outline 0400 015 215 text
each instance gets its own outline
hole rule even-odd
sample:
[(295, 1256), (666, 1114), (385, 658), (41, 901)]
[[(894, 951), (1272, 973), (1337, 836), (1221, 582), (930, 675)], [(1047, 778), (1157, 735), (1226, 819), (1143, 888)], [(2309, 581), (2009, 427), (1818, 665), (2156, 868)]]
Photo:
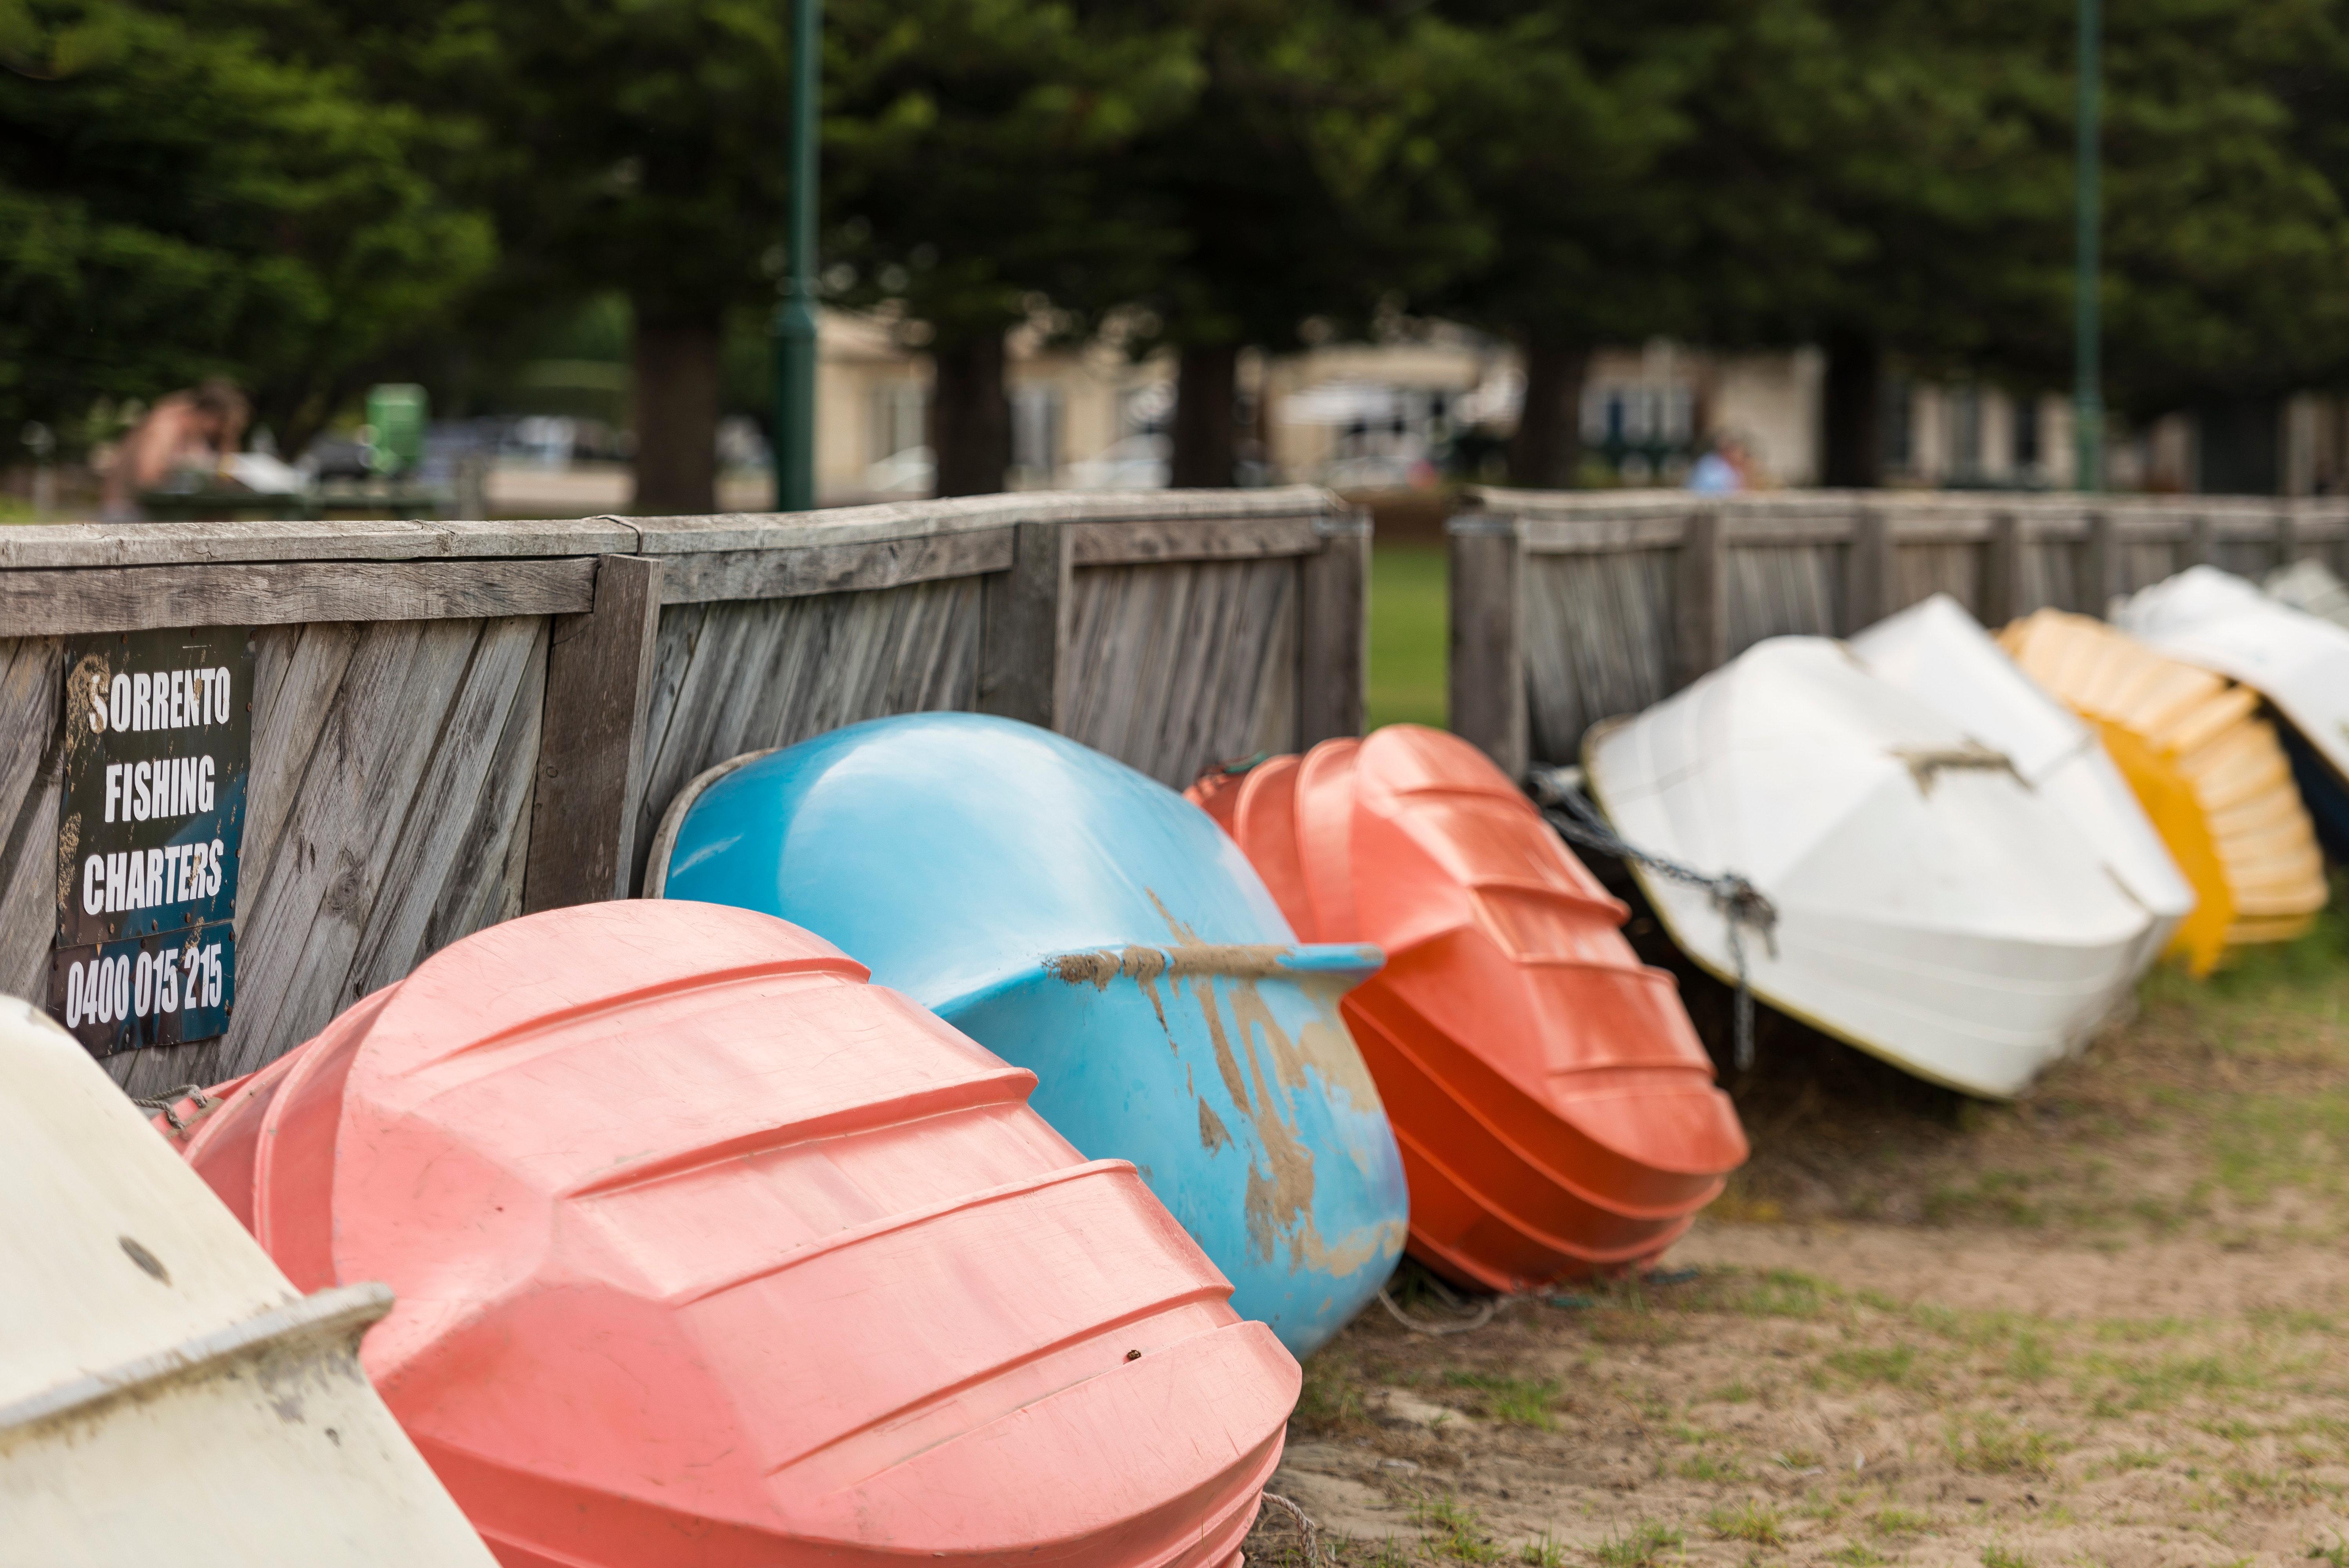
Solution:
[(52, 1015), (98, 1054), (212, 1038), (225, 1030), (233, 988), (233, 934), (255, 703), (255, 642), (238, 628), (100, 634), (67, 644), (60, 720), (62, 751), (57, 850), (57, 920), (48, 1002)]

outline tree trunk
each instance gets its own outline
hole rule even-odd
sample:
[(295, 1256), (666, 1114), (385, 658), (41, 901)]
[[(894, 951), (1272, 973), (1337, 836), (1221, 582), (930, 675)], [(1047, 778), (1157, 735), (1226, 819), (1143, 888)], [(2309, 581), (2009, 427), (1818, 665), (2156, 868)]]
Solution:
[(942, 497), (1002, 492), (1011, 455), (1010, 407), (1005, 382), (1006, 358), (1004, 334), (998, 331), (932, 347), (935, 383), (929, 411), (930, 442), (935, 463), (934, 494)]
[(1826, 335), (1826, 365), (1824, 395), (1822, 481), (1827, 487), (1873, 489), (1882, 483), (1884, 448), (1881, 427), (1883, 358), (1880, 343), (1864, 333), (1839, 328)]
[(1581, 456), (1579, 407), (1589, 358), (1588, 348), (1555, 340), (1529, 338), (1525, 345), (1525, 385), (1517, 425), (1507, 448), (1507, 466), (1510, 483), (1520, 488), (1565, 489), (1573, 487)]
[(647, 321), (640, 312), (633, 334), (633, 401), (636, 433), (634, 512), (643, 515), (704, 515), (717, 511), (716, 434), (720, 396), (720, 322), (714, 317), (705, 321)]
[(1236, 402), (1238, 347), (1227, 344), (1187, 346), (1181, 351), (1172, 435), (1171, 485), (1179, 488), (1232, 487), (1236, 480), (1237, 458)]

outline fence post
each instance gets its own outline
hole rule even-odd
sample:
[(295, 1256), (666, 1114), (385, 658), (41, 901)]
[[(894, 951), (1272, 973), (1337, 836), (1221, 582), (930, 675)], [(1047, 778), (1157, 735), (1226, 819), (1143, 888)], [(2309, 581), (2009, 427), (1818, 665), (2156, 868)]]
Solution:
[(2216, 557), (2216, 522), (2209, 514), (2197, 514), (2189, 519), (2188, 537), (2182, 568), (2214, 564)]
[(1675, 621), (1679, 686), (1684, 687), (1727, 662), (1729, 635), (1726, 550), (1722, 514), (1708, 508), (1694, 513), (1687, 519), (1678, 554)]
[(1994, 629), (2022, 616), (2027, 597), (2026, 555), (2029, 539), (2022, 514), (2001, 512), (1992, 515), (1982, 597), (1981, 618), (1984, 625)]
[(628, 897), (635, 867), (634, 829), (644, 778), (646, 729), (661, 597), (661, 563), (645, 556), (612, 555), (598, 558), (592, 609), (554, 618), (551, 629), (540, 746), (523, 886), (525, 913)]
[(1373, 524), (1366, 509), (1317, 521), (1316, 531), (1325, 539), (1321, 550), (1301, 560), (1297, 743), (1300, 750), (1330, 738), (1359, 736), (1362, 732), (1368, 651), (1368, 578)]
[(1449, 549), (1449, 722), (1453, 732), (1480, 747), (1513, 781), (1523, 778), (1528, 761), (1528, 716), (1523, 664), (1521, 591), (1522, 549), (1516, 519), (1484, 514), (1452, 518), (1446, 527)]
[(1024, 521), (1015, 524), (1014, 559), (1010, 569), (984, 578), (980, 659), (978, 681), (978, 711), (1056, 729), (1069, 711), (1069, 651), (1073, 622), (1071, 536), (1061, 522)]
[(2116, 514), (2100, 509), (2088, 514), (2088, 538), (2082, 592), (2086, 603), (2081, 607), (2085, 613), (2102, 619), (2108, 616), (2111, 601), (2124, 591), (2121, 554)]
[(1846, 631), (1855, 633), (1875, 624), (1899, 607), (1895, 605), (1894, 544), (1889, 514), (1876, 508), (1863, 507), (1857, 513), (1847, 556), (1846, 588)]

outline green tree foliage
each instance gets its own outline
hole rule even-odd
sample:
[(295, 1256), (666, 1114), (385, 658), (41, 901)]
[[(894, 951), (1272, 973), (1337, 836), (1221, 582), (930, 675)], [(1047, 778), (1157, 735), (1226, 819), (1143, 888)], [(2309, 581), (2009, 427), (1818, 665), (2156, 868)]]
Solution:
[(1472, 3), (1452, 6), (1432, 43), (1443, 62), (1440, 140), (1488, 231), (1483, 264), (1459, 272), (1428, 304), (1516, 340), (1525, 353), (1528, 385), (1509, 463), (1515, 482), (1550, 485), (1572, 483), (1581, 375), (1593, 348), (1663, 335), (1724, 342), (1784, 339), (1788, 306), (1850, 260), (1858, 238), (1823, 210), (1801, 175), (1835, 140), (1841, 54), (1833, 28), (1807, 0), (1666, 0), (1635, 8), (1599, 7), (1565, 0), (1526, 5)]
[(385, 348), (436, 317), (491, 265), (493, 243), (485, 219), (449, 202), (420, 171), (433, 134), (416, 109), (368, 100), (351, 73), (273, 60), (248, 33), (212, 26), (183, 8), (170, 15), (111, 0), (0, 0), (0, 431), (34, 417), (76, 432), (95, 398), (150, 399), (213, 372), (235, 376), (256, 393), (261, 414), (295, 441), (326, 419)]
[[(1846, 129), (1803, 175), (1820, 209), (1857, 241), (1858, 253), (1807, 290), (1788, 291), (1788, 319), (1829, 348), (1827, 470), (1831, 482), (1874, 483), (1878, 379), (1890, 356), (1940, 375), (1975, 375), (2031, 389), (2064, 384), (2070, 376), (2075, 69), (2073, 0), (1900, 0), (1893, 5), (1845, 0), (1834, 17), (1847, 56), (1834, 114)], [(2106, 11), (2103, 135), (2105, 344), (2108, 397), (2118, 407), (2150, 415), (2216, 390), (2272, 395), (2342, 359), (2349, 247), (2338, 167), (2322, 156), (2346, 84), (2336, 8), (2297, 0), (2154, 0)]]
[(2155, 413), (2216, 397), (2265, 397), (2342, 377), (2349, 360), (2349, 18), (2338, 5), (2288, 0), (2224, 5), (2209, 0), (2163, 0), (2119, 9), (2108, 18), (2106, 201), (2106, 354), (2114, 400), (2140, 413)]
[[(840, 303), (888, 308), (937, 362), (933, 441), (945, 493), (999, 486), (1009, 451), (1004, 335), (1031, 326), (1077, 338), (1115, 320), (1129, 348), (1178, 349), (1177, 480), (1229, 483), (1237, 357), (1420, 313), (1469, 321), (1525, 347), (1532, 382), (1512, 469), (1535, 483), (1568, 478), (1579, 369), (1591, 348), (1661, 334), (1719, 344), (1827, 346), (1829, 477), (1873, 482), (1880, 383), (1892, 365), (2040, 389), (2069, 378), (2075, 0), (830, 0), (825, 45), (825, 280)], [(771, 308), (781, 257), (789, 4), (776, 0), (0, 0), (0, 420), (70, 420), (98, 396), (146, 397), (223, 369), (254, 386), (281, 432), (299, 433), (450, 321), (476, 358), (514, 353), (529, 324), (624, 296), (632, 327), (640, 509), (701, 511), (714, 504), (713, 426), (727, 381), (726, 327)], [(2107, 16), (2106, 355), (2116, 404), (2140, 412), (2338, 379), (2349, 363), (2349, 25), (2337, 0), (2147, 0)]]
[(845, 303), (894, 303), (913, 324), (936, 364), (931, 440), (942, 494), (1000, 489), (1009, 457), (1009, 415), (1004, 389), (1004, 338), (1009, 328), (1043, 317), (1071, 334), (1087, 329), (1106, 307), (1137, 296), (1169, 259), (1178, 237), (1138, 201), (1130, 155), (1137, 141), (1191, 104), (1201, 79), (1192, 36), (1151, 16), (1035, 0), (834, 0), (826, 16), (825, 181), (840, 296)]
[(1229, 485), (1235, 477), (1235, 371), (1241, 348), (1295, 349), (1308, 333), (1361, 332), (1386, 309), (1429, 289), (1480, 251), (1485, 237), (1433, 136), (1446, 32), (1422, 12), (1346, 0), (1175, 0), (1144, 8), (1198, 39), (1204, 84), (1186, 113), (1159, 125), (1120, 166), (1134, 201), (1178, 241), (1141, 296), (1151, 326), (1132, 347), (1174, 346), (1180, 354), (1172, 468), (1176, 485)]
[(787, 186), (782, 151), (788, 100), (788, 5), (776, 0), (206, 0), (267, 35), (281, 54), (316, 67), (347, 67), (428, 115), (458, 144), (440, 176), (494, 214), (501, 264), (468, 303), (467, 336), (511, 354), (595, 298), (616, 293), (629, 302), (638, 511), (693, 513), (715, 510), (715, 430), (721, 397), (724, 327), (730, 311), (772, 300)]

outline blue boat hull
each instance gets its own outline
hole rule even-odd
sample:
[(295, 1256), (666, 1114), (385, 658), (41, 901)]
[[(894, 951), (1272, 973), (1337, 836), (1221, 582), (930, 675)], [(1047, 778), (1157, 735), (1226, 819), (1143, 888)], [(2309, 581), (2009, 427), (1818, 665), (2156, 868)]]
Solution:
[(709, 781), (671, 812), (651, 872), (661, 896), (757, 908), (816, 931), (1014, 1064), (1038, 1075), (1032, 1106), (1086, 1157), (1127, 1158), (1232, 1283), (1235, 1310), (1267, 1324), (1301, 1357), (1323, 1344), (1373, 1296), (1400, 1257), (1408, 1228), (1404, 1174), (1382, 1105), (1338, 1010), (1340, 997), (1383, 961), (1374, 947), (1299, 945), (1250, 867), (1204, 813), (1157, 784), (1057, 735), (1006, 721), (941, 713), (876, 721), (751, 760)]

